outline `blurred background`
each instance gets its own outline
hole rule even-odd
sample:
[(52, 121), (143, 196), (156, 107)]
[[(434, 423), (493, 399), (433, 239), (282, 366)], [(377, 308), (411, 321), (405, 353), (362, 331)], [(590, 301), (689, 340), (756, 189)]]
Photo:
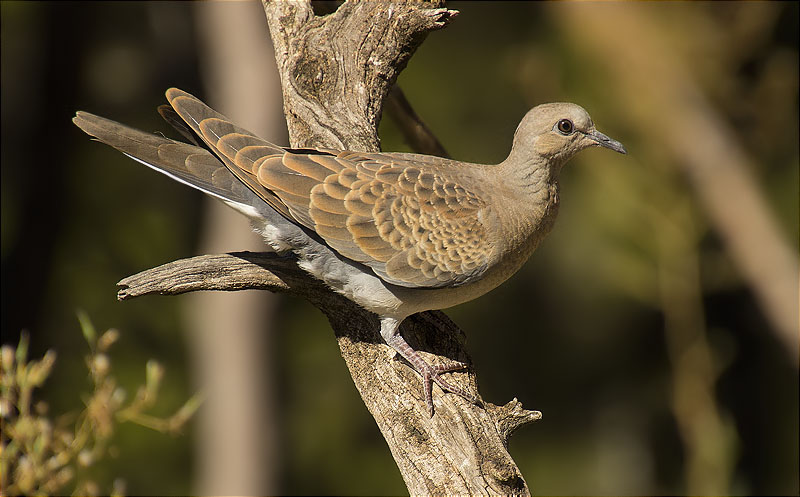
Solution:
[[(465, 330), (484, 399), (500, 405), (517, 396), (528, 409), (542, 410), (544, 419), (515, 433), (509, 448), (533, 492), (540, 494), (799, 494), (798, 477), (798, 3), (449, 3), (462, 13), (447, 29), (429, 35), (398, 80), (408, 99), (455, 159), (499, 163), (507, 154), (516, 125), (530, 107), (546, 101), (574, 101), (588, 109), (600, 130), (626, 144), (628, 156), (592, 149), (575, 158), (562, 173), (562, 207), (554, 231), (519, 274), (488, 295), (447, 312)], [(173, 437), (126, 424), (114, 436), (115, 455), (89, 469), (102, 488), (123, 477), (129, 494), (404, 494), (406, 489), (380, 434), (357, 395), (325, 318), (306, 302), (262, 292), (216, 293), (116, 301), (117, 280), (145, 269), (194, 254), (259, 248), (245, 221), (197, 193), (91, 140), (69, 122), (76, 110), (87, 110), (142, 129), (173, 136), (154, 110), (170, 85), (189, 91), (235, 121), (277, 143), (287, 143), (281, 98), (263, 11), (259, 3), (85, 2), (5, 2), (0, 3), (2, 67), (2, 343), (15, 344), (22, 329), (30, 333), (33, 358), (52, 348), (59, 353), (54, 375), (40, 394), (55, 413), (82, 409), (80, 393), (90, 389), (76, 309), (84, 309), (99, 329), (118, 328), (123, 335), (111, 354), (115, 375), (131, 388), (143, 381), (145, 362), (152, 357), (167, 367), (157, 412), (170, 413), (197, 390), (206, 392), (207, 402), (182, 435)], [(385, 151), (409, 150), (386, 115), (379, 130)]]

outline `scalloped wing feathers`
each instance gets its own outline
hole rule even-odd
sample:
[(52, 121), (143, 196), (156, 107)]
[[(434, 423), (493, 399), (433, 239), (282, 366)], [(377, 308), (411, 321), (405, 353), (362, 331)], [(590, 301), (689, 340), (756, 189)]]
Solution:
[(488, 267), (490, 258), (483, 242), (488, 232), (481, 221), (486, 205), (481, 198), (437, 173), (439, 162), (425, 163), (417, 155), (340, 152), (330, 150), (294, 151), (276, 146), (235, 125), (191, 95), (176, 89), (167, 91), (168, 100), (180, 117), (218, 154), (234, 175), (279, 212), (317, 233), (327, 244), (343, 256), (368, 266), (387, 283), (409, 287), (434, 287), (455, 286), (479, 279)]

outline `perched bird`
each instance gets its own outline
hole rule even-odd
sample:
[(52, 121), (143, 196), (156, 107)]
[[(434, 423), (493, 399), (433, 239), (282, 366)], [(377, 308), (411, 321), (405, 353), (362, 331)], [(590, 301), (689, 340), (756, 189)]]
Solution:
[(371, 153), (325, 149), (295, 149), (274, 145), (237, 126), (189, 93), (173, 88), (165, 92), (170, 106), (158, 107), (162, 116), (192, 143), (185, 143), (146, 133), (86, 112), (79, 111), (72, 121), (86, 133), (154, 169), (217, 198), (246, 215), (270, 247), (278, 253), (293, 253), (300, 267), (380, 318), (382, 338), (422, 375), (427, 406), (432, 416), (431, 383), (471, 400), (475, 398), (444, 380), (440, 374), (465, 367), (461, 363), (433, 367), (399, 333), (399, 324), (408, 316), (426, 310), (447, 308), (474, 299), (500, 285), (520, 268), (551, 229), (559, 206), (558, 179), (561, 168), (577, 152), (597, 145), (625, 154), (624, 145), (597, 131), (587, 111), (572, 103), (547, 103), (529, 110), (517, 128), (509, 157), (498, 165), (473, 164), (431, 156), (405, 153)]

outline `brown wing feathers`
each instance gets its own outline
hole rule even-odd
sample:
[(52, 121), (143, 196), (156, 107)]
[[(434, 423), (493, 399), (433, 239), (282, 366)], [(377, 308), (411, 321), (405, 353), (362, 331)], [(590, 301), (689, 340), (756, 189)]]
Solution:
[[(472, 281), (484, 272), (491, 258), (478, 241), (487, 234), (478, 214), (487, 207), (482, 200), (439, 174), (444, 160), (425, 162), (425, 157), (408, 154), (380, 154), (280, 148), (235, 125), (191, 95), (180, 90), (170, 89), (166, 95), (174, 110), (160, 109), (160, 113), (183, 134), (193, 140), (192, 132), (204, 141), (220, 160), (204, 149), (134, 130), (96, 116), (78, 113), (75, 122), (88, 133), (134, 157), (144, 160), (172, 164), (185, 176), (198, 175), (206, 186), (214, 187), (215, 177), (232, 191), (246, 187), (284, 216), (316, 232), (326, 243), (343, 256), (369, 266), (388, 283), (414, 287), (436, 287), (457, 285)], [(245, 185), (235, 185), (231, 173)], [(220, 159), (228, 169), (221, 168)], [(178, 115), (188, 127), (178, 121)], [(125, 128), (121, 134), (116, 127)]]

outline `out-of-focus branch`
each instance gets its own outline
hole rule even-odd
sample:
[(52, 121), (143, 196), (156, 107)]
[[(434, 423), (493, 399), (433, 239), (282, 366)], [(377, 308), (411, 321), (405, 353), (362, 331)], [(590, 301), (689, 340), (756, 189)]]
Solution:
[[(608, 67), (611, 83), (605, 85), (608, 92), (616, 93), (616, 100), (632, 102), (624, 110), (632, 128), (646, 132), (654, 141), (652, 145), (673, 157), (673, 163), (689, 180), (713, 227), (723, 240), (730, 255), (744, 279), (753, 290), (778, 339), (783, 343), (795, 366), (800, 365), (800, 351), (798, 323), (798, 258), (781, 233), (751, 172), (754, 166), (729, 125), (719, 117), (658, 24), (644, 10), (634, 5), (583, 5), (579, 8), (559, 9), (562, 29), (574, 37), (575, 42)], [(622, 24), (630, 28), (623, 33), (615, 27)]]
[[(685, 450), (686, 494), (729, 494), (737, 456), (737, 434), (716, 400), (715, 389), (720, 367), (706, 336), (698, 248), (702, 233), (686, 200), (693, 193), (711, 225), (725, 243), (728, 253), (756, 297), (795, 366), (798, 362), (798, 259), (783, 238), (750, 171), (755, 168), (727, 124), (718, 116), (674, 46), (677, 33), (670, 35), (652, 14), (652, 9), (642, 9), (637, 5), (604, 4), (559, 9), (558, 22), (575, 46), (603, 65), (606, 79), (602, 84), (612, 101), (629, 102), (620, 114), (640, 134), (640, 139), (674, 166), (693, 188), (693, 192), (677, 192), (652, 201), (652, 228), (657, 242), (658, 302), (665, 319), (665, 339), (672, 367), (671, 404)], [(636, 154), (635, 144), (630, 153)]]
[[(276, 393), (277, 366), (274, 359), (275, 313), (278, 296), (268, 292), (221, 293), (199, 292), (181, 300), (186, 332), (185, 339), (189, 348), (194, 382), (204, 393), (206, 401), (198, 413), (195, 432), (194, 491), (197, 495), (230, 494), (252, 495), (277, 494), (282, 452), (279, 442), (282, 431), (277, 410), (280, 405)], [(199, 251), (213, 253), (228, 249), (263, 249), (263, 241), (249, 239), (253, 234), (248, 222), (241, 215), (214, 199), (208, 197)], [(198, 5), (218, 5), (214, 3), (198, 3)]]
[[(682, 234), (670, 229), (662, 216), (658, 240), (658, 275), (660, 303), (664, 318), (664, 331), (668, 354), (672, 367), (671, 407), (685, 448), (686, 490), (688, 494), (709, 495), (730, 492), (731, 480), (738, 457), (738, 440), (730, 418), (726, 418), (716, 402), (715, 385), (720, 372), (707, 338), (697, 247), (696, 230), (688, 216), (683, 216)], [(659, 224), (659, 219), (653, 219), (655, 225)]]
[(387, 97), (384, 109), (395, 122), (414, 152), (442, 157), (450, 157), (437, 138), (412, 108), (401, 89), (396, 84)]
[[(194, 377), (206, 395), (206, 402), (198, 415), (195, 466), (195, 494), (278, 495), (283, 451), (280, 446), (281, 429), (276, 385), (275, 314), (279, 296), (268, 292), (209, 293), (201, 292), (184, 299), (185, 311)], [(265, 139), (277, 143), (285, 143), (285, 127), (281, 105), (280, 85), (261, 5), (256, 2), (197, 2), (193, 4), (199, 45), (199, 63), (206, 92), (203, 97), (213, 108), (222, 109), (234, 121)], [(215, 199), (207, 198), (199, 249), (203, 253), (219, 253), (228, 250), (264, 250), (263, 240), (254, 232), (246, 218)]]

